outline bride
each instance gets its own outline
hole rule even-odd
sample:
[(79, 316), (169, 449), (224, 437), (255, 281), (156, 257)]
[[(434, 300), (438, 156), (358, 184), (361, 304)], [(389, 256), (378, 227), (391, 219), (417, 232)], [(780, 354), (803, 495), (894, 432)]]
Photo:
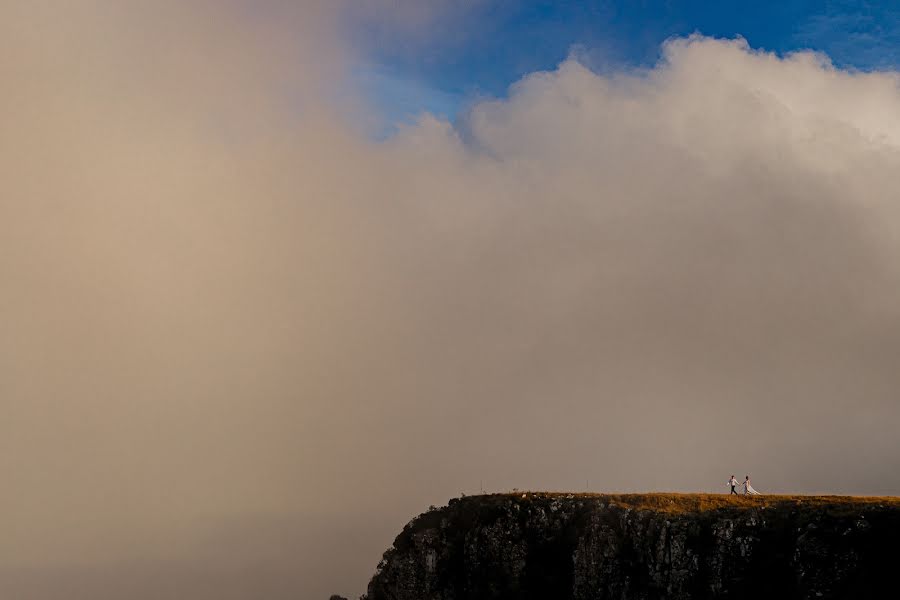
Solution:
[(750, 481), (750, 477), (751, 476), (747, 475), (744, 482), (743, 481), (744, 493), (746, 495), (762, 495), (752, 487)]

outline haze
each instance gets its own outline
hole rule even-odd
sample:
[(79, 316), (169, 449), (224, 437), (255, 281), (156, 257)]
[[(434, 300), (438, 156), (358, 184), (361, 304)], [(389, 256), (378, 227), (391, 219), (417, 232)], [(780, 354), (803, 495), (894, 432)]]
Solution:
[(668, 41), (654, 68), (593, 71), (576, 52), (555, 70), (527, 75), (502, 98), (477, 100), (453, 123), (428, 114), (385, 138), (370, 134), (375, 112), (344, 81), (364, 57), (348, 37), (347, 14), (388, 24), (395, 37), (426, 35), (460, 8), (409, 2), (55, 2), (3, 2), (0, 47), (0, 597), (21, 600), (324, 598), (333, 593), (358, 597), (393, 537), (412, 516), (455, 495), (512, 489), (724, 491), (727, 476), (751, 474), (761, 492), (900, 494), (900, 204), (900, 81), (896, 72), (854, 72), (836, 68), (820, 53), (777, 56), (750, 48), (742, 39), (681, 38)]

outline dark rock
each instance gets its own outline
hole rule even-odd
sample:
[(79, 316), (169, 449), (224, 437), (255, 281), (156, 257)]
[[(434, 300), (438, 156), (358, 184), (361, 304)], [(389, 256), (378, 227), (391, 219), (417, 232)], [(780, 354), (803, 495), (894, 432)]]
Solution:
[(447, 507), (425, 513), (408, 524), (385, 555), (368, 587), (367, 600), (603, 600), (722, 599), (764, 598), (803, 599), (836, 598), (860, 599), (898, 597), (894, 571), (900, 563), (900, 500), (883, 498), (797, 497), (730, 498), (723, 496), (658, 494), (644, 495), (519, 494), (476, 496), (451, 501)]

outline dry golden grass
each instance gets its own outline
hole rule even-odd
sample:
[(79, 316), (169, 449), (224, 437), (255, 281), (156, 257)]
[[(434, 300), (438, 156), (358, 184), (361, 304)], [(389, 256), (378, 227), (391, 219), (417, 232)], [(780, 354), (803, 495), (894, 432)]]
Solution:
[(900, 497), (835, 496), (831, 495), (814, 496), (800, 495), (767, 495), (753, 496), (699, 493), (692, 494), (684, 493), (595, 494), (591, 493), (541, 492), (519, 491), (492, 495), (513, 498), (534, 500), (560, 498), (600, 499), (621, 506), (638, 510), (650, 510), (669, 513), (701, 512), (721, 509), (745, 507), (787, 508), (791, 506), (831, 510), (854, 509), (880, 506), (900, 509)]

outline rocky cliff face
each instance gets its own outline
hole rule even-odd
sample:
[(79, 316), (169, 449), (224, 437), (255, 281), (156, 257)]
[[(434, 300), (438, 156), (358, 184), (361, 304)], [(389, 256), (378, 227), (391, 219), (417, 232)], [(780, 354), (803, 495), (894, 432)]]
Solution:
[(429, 600), (532, 599), (549, 600), (753, 598), (761, 599), (819, 598), (900, 598), (900, 500), (884, 498), (794, 497), (735, 497), (704, 495), (581, 495), (521, 494), (468, 497), (451, 501), (447, 507), (429, 511), (409, 523), (386, 554), (368, 588), (367, 600)]

